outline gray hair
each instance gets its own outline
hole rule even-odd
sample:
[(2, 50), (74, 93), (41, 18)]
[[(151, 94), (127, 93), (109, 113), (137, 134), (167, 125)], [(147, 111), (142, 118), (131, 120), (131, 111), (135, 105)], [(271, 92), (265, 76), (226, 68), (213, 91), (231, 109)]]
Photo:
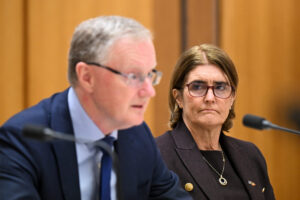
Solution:
[(119, 16), (102, 16), (90, 19), (89, 19), (79, 24), (75, 30), (73, 35), (69, 52), (68, 77), (69, 81), (71, 85), (76, 85), (77, 81), (76, 69), (75, 68), (76, 64), (81, 61), (88, 62), (106, 62), (107, 57), (109, 53), (110, 48), (114, 43), (117, 40), (124, 37), (131, 37), (152, 38), (151, 32), (138, 22), (133, 19), (123, 17)]

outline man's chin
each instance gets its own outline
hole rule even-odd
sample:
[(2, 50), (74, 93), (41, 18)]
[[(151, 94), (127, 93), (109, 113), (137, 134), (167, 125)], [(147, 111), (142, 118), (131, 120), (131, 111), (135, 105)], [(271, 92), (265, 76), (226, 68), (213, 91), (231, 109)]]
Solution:
[(129, 122), (122, 127), (122, 129), (126, 129), (136, 126), (141, 125), (144, 120), (144, 118), (140, 118), (142, 119), (137, 119)]
[(132, 126), (136, 126), (141, 125), (144, 120), (144, 118), (139, 118), (141, 119), (138, 119), (134, 122)]

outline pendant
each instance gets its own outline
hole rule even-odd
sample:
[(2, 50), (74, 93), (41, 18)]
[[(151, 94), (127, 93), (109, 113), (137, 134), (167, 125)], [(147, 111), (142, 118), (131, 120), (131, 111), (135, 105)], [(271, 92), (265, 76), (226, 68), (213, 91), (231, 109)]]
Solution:
[(228, 185), (227, 184), (227, 180), (221, 175), (219, 179), (219, 183), (224, 186)]

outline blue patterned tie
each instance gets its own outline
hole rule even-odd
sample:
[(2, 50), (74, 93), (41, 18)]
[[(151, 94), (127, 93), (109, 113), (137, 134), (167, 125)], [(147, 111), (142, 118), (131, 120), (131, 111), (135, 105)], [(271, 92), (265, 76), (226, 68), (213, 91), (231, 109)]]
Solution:
[[(111, 175), (112, 165), (112, 159), (109, 154), (108, 155), (105, 151), (101, 151), (103, 152), (103, 154), (101, 162), (100, 184), (100, 200), (109, 200), (111, 199), (110, 184)], [(106, 136), (106, 137), (101, 140), (106, 143), (110, 146), (112, 147), (113, 143), (115, 140), (116, 139), (110, 136)]]

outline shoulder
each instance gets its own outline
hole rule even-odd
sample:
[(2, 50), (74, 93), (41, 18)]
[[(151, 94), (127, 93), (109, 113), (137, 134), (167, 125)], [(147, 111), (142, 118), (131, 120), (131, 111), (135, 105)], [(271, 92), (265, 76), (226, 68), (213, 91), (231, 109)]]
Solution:
[[(35, 125), (39, 125), (49, 127), (53, 119), (56, 118), (57, 110), (61, 113), (64, 112), (63, 109), (55, 109), (53, 108), (58, 106), (67, 108), (67, 90), (62, 93), (57, 93), (53, 95), (49, 98), (43, 100), (37, 104), (18, 113), (13, 116), (4, 123), (0, 128), (0, 140), (6, 140), (11, 142), (15, 142), (18, 140), (23, 140), (22, 131), (23, 127), (28, 124)], [(65, 99), (64, 101), (61, 99)]]
[(250, 159), (254, 159), (255, 160), (259, 159), (263, 162), (265, 163), (265, 159), (264, 159), (263, 155), (259, 149), (254, 143), (247, 141), (239, 139), (229, 136), (222, 134), (222, 141), (223, 145), (225, 145), (228, 150), (233, 150), (240, 152), (241, 155), (245, 155), (246, 156)]
[(165, 147), (164, 146), (173, 144), (174, 142), (173, 143), (172, 131), (168, 131), (163, 134), (155, 138), (157, 145), (161, 148)]
[(256, 149), (257, 148), (255, 144), (251, 142), (239, 139), (223, 134), (222, 134), (221, 138), (222, 142), (229, 144), (234, 147), (237, 148), (243, 148), (241, 149), (248, 148), (252, 149), (254, 148)]
[(24, 124), (32, 123), (36, 124), (47, 125), (48, 121), (51, 116), (51, 112), (53, 111), (55, 106), (66, 107), (67, 107), (67, 97), (68, 89), (63, 92), (54, 94), (50, 97), (42, 100), (37, 104), (22, 111), (16, 114), (6, 121), (3, 125), (4, 128), (14, 127), (17, 128), (22, 128)]

